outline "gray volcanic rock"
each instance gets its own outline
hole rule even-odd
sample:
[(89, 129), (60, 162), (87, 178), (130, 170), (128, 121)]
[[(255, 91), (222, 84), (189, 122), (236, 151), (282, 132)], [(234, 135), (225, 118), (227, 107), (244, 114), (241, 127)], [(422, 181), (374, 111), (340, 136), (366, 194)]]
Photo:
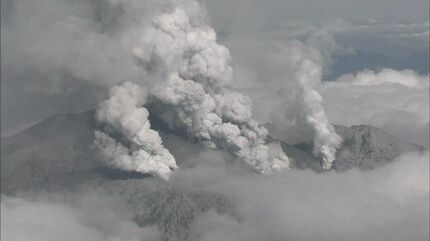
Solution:
[(423, 147), (411, 143), (393, 135), (389, 134), (378, 128), (366, 125), (357, 125), (350, 128), (342, 126), (335, 126), (336, 132), (340, 134), (344, 140), (340, 149), (338, 150), (334, 164), (334, 168), (337, 170), (346, 170), (356, 166), (362, 169), (372, 169), (388, 163), (392, 161), (403, 153), (408, 152), (424, 151)]
[[(371, 169), (381, 166), (393, 161), (403, 153), (408, 152), (421, 152), (425, 149), (418, 145), (409, 142), (386, 132), (376, 127), (365, 125), (359, 125), (350, 127), (334, 125), (335, 131), (342, 137), (343, 141), (336, 154), (336, 158), (332, 168), (338, 171), (343, 171), (352, 168), (357, 167), (364, 170)], [(292, 145), (282, 142), (282, 147), (287, 154), (292, 159), (295, 166), (300, 169), (305, 169), (309, 168), (316, 171), (321, 172), (322, 170), (320, 163), (321, 159), (312, 155), (313, 145), (304, 143)]]
[[(92, 145), (94, 138), (94, 131), (97, 127), (94, 117), (94, 111), (89, 111), (79, 114), (61, 114), (51, 117), (12, 137), (2, 138), (1, 147), (1, 194), (14, 195), (29, 192), (68, 192), (100, 189), (110, 194), (124, 198), (135, 214), (135, 221), (142, 226), (156, 223), (165, 235), (167, 240), (187, 240), (187, 230), (196, 216), (211, 209), (215, 210), (220, 213), (229, 213), (235, 217), (233, 204), (224, 196), (218, 194), (176, 187), (161, 179), (140, 173), (126, 172), (108, 168), (99, 159)], [(354, 167), (365, 169), (374, 168), (394, 160), (401, 152), (422, 150), (422, 148), (391, 135), (375, 127), (363, 125), (350, 127), (336, 126), (336, 131), (343, 137), (344, 141), (338, 152), (334, 165), (335, 170), (343, 170)], [(193, 157), (203, 149), (200, 144), (182, 137), (181, 133), (173, 133), (157, 119), (151, 117), (152, 127), (159, 131), (165, 145), (176, 158), (179, 166), (184, 168), (188, 165), (187, 160)], [(290, 145), (282, 142), (282, 147), (289, 157), (294, 160), (295, 167), (302, 169), (310, 168), (321, 172), (320, 160), (312, 155), (312, 146), (305, 144)]]
[[(140, 173), (126, 172), (108, 168), (101, 162), (92, 146), (96, 124), (94, 120), (94, 111), (89, 111), (81, 114), (60, 114), (49, 118), (17, 135), (7, 138), (2, 138), (1, 147), (1, 193), (9, 195), (22, 195), (35, 192), (69, 192), (99, 189), (112, 195), (124, 198), (135, 214), (135, 221), (142, 226), (156, 223), (165, 235), (167, 240), (186, 240), (188, 227), (196, 216), (213, 208), (221, 214), (233, 211), (233, 205), (223, 196), (217, 194), (178, 188), (161, 179)], [(181, 139), (182, 146), (177, 149), (183, 152), (193, 144)], [(179, 156), (187, 157), (182, 153), (178, 153)], [(181, 137), (175, 136), (178, 141)]]
[(139, 179), (117, 180), (113, 181), (109, 180), (98, 186), (109, 193), (124, 198), (130, 207), (134, 212), (134, 220), (141, 226), (156, 224), (165, 235), (168, 240), (187, 240), (189, 228), (195, 217), (207, 211), (213, 209), (220, 213), (232, 213), (233, 207), (232, 203), (223, 196), (217, 194), (200, 191), (189, 190), (170, 186), (167, 182), (161, 181), (157, 178), (146, 178), (146, 180)]
[(14, 136), (7, 138), (2, 138), (1, 147), (1, 187), (2, 193), (11, 194), (20, 191), (45, 191), (68, 190), (74, 189), (83, 183), (90, 177), (95, 178), (99, 175), (97, 170), (102, 170), (103, 166), (97, 161), (91, 146), (94, 135), (95, 121), (94, 123), (93, 112), (87, 112), (80, 114), (61, 114), (53, 116), (45, 120)]

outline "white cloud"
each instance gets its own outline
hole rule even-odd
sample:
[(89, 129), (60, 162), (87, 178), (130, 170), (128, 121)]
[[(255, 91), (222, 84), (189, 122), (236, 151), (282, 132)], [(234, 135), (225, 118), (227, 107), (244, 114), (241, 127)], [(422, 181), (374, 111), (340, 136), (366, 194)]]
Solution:
[(141, 228), (135, 223), (131, 219), (123, 209), (121, 214), (109, 206), (106, 197), (101, 198), (94, 195), (89, 195), (70, 203), (58, 200), (51, 200), (44, 198), (29, 200), (5, 196), (2, 196), (1, 205), (1, 239), (11, 241), (21, 241), (25, 240), (40, 241), (52, 240), (75, 241), (152, 241), (161, 240), (160, 232), (154, 227), (149, 227)]
[(207, 213), (197, 218), (191, 228), (190, 240), (203, 240), (207, 241), (218, 240), (234, 241), (245, 240), (346, 240), (351, 241), (358, 240), (429, 240), (429, 234), (429, 171), (429, 156), (427, 152), (423, 154), (409, 153), (400, 157), (391, 165), (371, 171), (350, 170), (342, 173), (333, 172), (322, 174), (306, 171), (293, 170), (283, 174), (271, 177), (263, 177), (252, 175), (239, 175), (233, 171), (216, 171), (202, 167), (182, 171), (175, 183), (224, 194), (234, 201), (236, 208), (233, 215), (220, 215), (214, 212)]
[(389, 69), (382, 69), (376, 72), (366, 70), (355, 74), (351, 74), (342, 76), (334, 81), (328, 81), (323, 83), (320, 89), (329, 118), (333, 123), (345, 125), (365, 124), (369, 124), (380, 127), (391, 133), (407, 139), (418, 144), (428, 147), (429, 143), (428, 137), (429, 119), (429, 75), (419, 75), (409, 70), (400, 71)]
[(428, 1), (414, 0), (409, 1), (395, 0), (363, 0), (358, 3), (354, 0), (291, 0), (287, 1), (283, 0), (207, 0), (209, 13), (216, 29), (221, 32), (231, 32), (252, 31), (278, 28), (286, 23), (307, 21), (318, 22), (333, 18), (341, 18), (349, 21), (360, 22), (367, 21), (368, 19), (384, 21), (408, 21), (406, 22), (429, 21), (428, 9), (429, 5)]

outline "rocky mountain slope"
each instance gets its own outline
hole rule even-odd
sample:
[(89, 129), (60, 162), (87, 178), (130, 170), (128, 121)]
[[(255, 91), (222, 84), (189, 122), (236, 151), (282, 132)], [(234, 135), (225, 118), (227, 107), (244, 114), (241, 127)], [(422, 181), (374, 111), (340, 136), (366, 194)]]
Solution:
[[(343, 171), (355, 167), (366, 170), (376, 168), (391, 162), (401, 154), (407, 152), (421, 152), (425, 149), (418, 145), (411, 143), (391, 134), (387, 133), (379, 128), (367, 125), (359, 125), (350, 127), (335, 125), (335, 131), (342, 137), (343, 141), (341, 146), (336, 153), (336, 158), (334, 162), (333, 169), (337, 171)], [(295, 167), (302, 169), (310, 168), (316, 171), (322, 171), (320, 163), (320, 159), (312, 155), (312, 145), (303, 143), (292, 145), (283, 142), (282, 146), (284, 150), (294, 161)]]
[[(96, 126), (93, 110), (79, 114), (58, 114), (47, 119), (12, 137), (2, 138), (1, 145), (1, 193), (8, 195), (21, 195), (34, 192), (62, 192), (100, 189), (111, 194), (125, 199), (134, 212), (136, 222), (142, 226), (156, 223), (169, 240), (186, 240), (187, 234), (186, 230), (195, 216), (210, 209), (223, 213), (233, 211), (232, 204), (222, 195), (195, 190), (180, 189), (171, 186), (164, 180), (146, 175), (120, 171), (108, 168), (101, 162), (92, 146)], [(183, 144), (178, 150), (178, 157), (187, 158), (181, 150), (187, 146), (193, 145), (184, 140), (180, 140)], [(170, 137), (170, 144), (178, 141), (179, 136)]]
[[(234, 213), (234, 204), (222, 195), (195, 190), (174, 187), (166, 181), (146, 175), (120, 171), (108, 168), (101, 162), (92, 146), (96, 125), (93, 111), (88, 111), (80, 114), (59, 114), (51, 117), (12, 137), (2, 138), (1, 145), (1, 194), (14, 195), (25, 192), (39, 192), (76, 191), (94, 188), (98, 188), (124, 198), (134, 211), (136, 222), (143, 226), (149, 224), (157, 224), (165, 234), (167, 240), (187, 240), (187, 229), (194, 217), (203, 212), (213, 209), (220, 213)], [(336, 131), (343, 137), (344, 141), (338, 152), (334, 167), (335, 170), (344, 170), (354, 167), (365, 169), (374, 168), (392, 161), (403, 152), (423, 149), (374, 127), (362, 125), (350, 127), (336, 126)], [(172, 133), (157, 120), (151, 120), (154, 129), (158, 130), (163, 139), (165, 145), (176, 158), (180, 167), (185, 167), (189, 158), (202, 148), (199, 144), (181, 137), (180, 133)], [(297, 168), (310, 168), (317, 171), (321, 170), (319, 160), (312, 155), (312, 146), (305, 144), (290, 145), (284, 142), (283, 147), (288, 156), (292, 158)]]

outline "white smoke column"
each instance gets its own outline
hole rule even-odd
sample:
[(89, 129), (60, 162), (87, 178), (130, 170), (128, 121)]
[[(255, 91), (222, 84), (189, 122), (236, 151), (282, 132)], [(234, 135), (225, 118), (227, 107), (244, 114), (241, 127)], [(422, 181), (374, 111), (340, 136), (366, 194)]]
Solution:
[[(228, 85), (232, 78), (232, 71), (229, 51), (223, 46), (217, 44), (215, 31), (205, 23), (204, 9), (195, 1), (179, 1), (165, 7), (164, 13), (155, 16), (150, 24), (143, 33), (140, 44), (132, 49), (144, 77), (154, 75), (163, 80), (149, 86), (143, 79), (142, 84), (148, 92), (154, 112), (173, 129), (185, 131), (189, 136), (212, 148), (219, 148), (227, 150), (259, 172), (268, 174), (288, 168), (290, 162), (278, 143), (266, 144), (267, 130), (251, 118), (251, 98), (231, 90)], [(143, 105), (146, 104), (146, 95), (142, 87), (136, 84), (126, 83), (112, 89), (109, 99), (102, 103), (97, 111), (97, 121), (106, 124), (112, 130), (97, 131), (95, 145), (112, 166), (126, 170), (155, 174), (167, 179), (171, 170), (177, 168), (173, 156), (164, 148), (157, 132), (151, 129), (148, 119), (148, 112)], [(117, 140), (113, 137), (115, 133), (121, 133), (121, 141)]]
[(108, 129), (112, 128), (126, 140), (129, 144), (130, 148), (114, 139), (107, 133), (100, 131), (96, 131), (95, 136), (95, 146), (98, 148), (104, 159), (110, 165), (114, 167), (129, 171), (134, 171), (154, 174), (166, 179), (169, 177), (171, 170), (177, 168), (175, 160), (168, 150), (163, 147), (161, 138), (158, 133), (150, 128), (150, 124), (148, 119), (149, 113), (143, 106), (146, 99), (146, 94), (141, 86), (128, 82), (126, 82), (119, 86), (116, 86), (111, 89), (109, 99), (101, 103), (96, 112), (96, 119), (100, 122), (106, 124)]
[[(251, 118), (251, 102), (250, 98), (239, 93), (232, 91), (229, 87), (232, 77), (231, 59), (229, 51), (223, 46), (216, 43), (216, 34), (210, 26), (203, 24), (204, 16), (193, 15), (202, 11), (199, 5), (195, 2), (189, 1), (188, 4), (180, 4), (153, 19), (152, 25), (142, 37), (142, 44), (135, 48), (136, 57), (149, 69), (156, 69), (164, 75), (165, 81), (157, 83), (152, 93), (156, 100), (154, 104), (158, 115), (173, 129), (184, 130), (189, 136), (198, 140), (210, 147), (224, 149), (232, 153), (258, 171), (262, 173), (270, 173), (288, 168), (290, 163), (278, 144), (266, 145), (268, 131)], [(186, 12), (192, 5), (191, 16)]]
[(311, 48), (304, 46), (301, 42), (295, 41), (291, 41), (289, 46), (291, 49), (290, 56), (294, 66), (294, 78), (298, 81), (300, 94), (299, 92), (300, 103), (302, 108), (304, 117), (307, 123), (314, 131), (313, 143), (314, 147), (314, 155), (322, 157), (322, 166), (324, 170), (329, 170), (331, 167), (335, 158), (336, 150), (342, 142), (341, 137), (335, 132), (333, 127), (329, 122), (326, 116), (322, 103), (322, 98), (317, 89), (321, 82), (322, 76), (322, 67), (310, 58), (306, 57), (310, 54), (305, 51), (317, 51)]

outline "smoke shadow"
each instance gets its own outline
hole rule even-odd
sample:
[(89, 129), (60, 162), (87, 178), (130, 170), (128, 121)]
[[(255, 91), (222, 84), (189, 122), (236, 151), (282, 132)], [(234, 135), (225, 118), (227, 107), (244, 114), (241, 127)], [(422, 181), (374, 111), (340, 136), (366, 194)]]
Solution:
[(107, 179), (114, 180), (120, 180), (139, 179), (144, 179), (154, 177), (154, 176), (150, 174), (146, 174), (134, 171), (127, 171), (116, 169), (105, 167), (97, 169), (99, 170), (96, 171), (105, 178)]

